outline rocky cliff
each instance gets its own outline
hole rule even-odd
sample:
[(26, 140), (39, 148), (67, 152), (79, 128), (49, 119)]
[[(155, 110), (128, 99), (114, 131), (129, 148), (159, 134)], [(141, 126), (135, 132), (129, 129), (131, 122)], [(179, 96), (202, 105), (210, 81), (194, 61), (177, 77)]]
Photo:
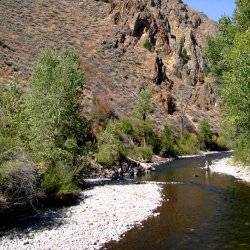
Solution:
[(31, 72), (31, 67), (40, 51), (46, 47), (59, 48), (73, 47), (79, 52), (83, 68), (86, 72), (86, 87), (82, 97), (82, 111), (88, 118), (96, 107), (117, 116), (123, 116), (129, 114), (136, 100), (141, 88), (149, 88), (153, 92), (154, 111), (152, 115), (156, 121), (155, 126), (161, 129), (166, 123), (179, 127), (180, 116), (184, 117), (186, 127), (190, 130), (195, 130), (200, 120), (207, 116), (217, 130), (218, 128), (217, 99), (211, 81), (204, 74), (204, 60), (202, 55), (207, 37), (217, 32), (216, 25), (203, 14), (195, 12), (179, 0), (115, 0), (110, 3), (106, 1), (84, 0), (0, 0), (0, 82), (5, 83), (14, 78), (18, 79), (23, 88), (28, 88), (28, 82)]

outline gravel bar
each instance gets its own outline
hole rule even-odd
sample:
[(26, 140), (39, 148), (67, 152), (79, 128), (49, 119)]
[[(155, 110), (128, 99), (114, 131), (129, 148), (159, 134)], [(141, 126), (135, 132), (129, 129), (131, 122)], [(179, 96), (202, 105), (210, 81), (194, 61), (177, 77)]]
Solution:
[(128, 183), (122, 184), (113, 184), (101, 186), (97, 186), (82, 193), (86, 197), (77, 205), (66, 209), (63, 218), (63, 223), (51, 228), (45, 228), (37, 230), (30, 230), (29, 234), (24, 234), (17, 237), (12, 235), (3, 236), (0, 240), (0, 249), (16, 249), (20, 250), (25, 249), (39, 250), (52, 249), (100, 249), (106, 243), (112, 240), (118, 241), (123, 235), (127, 231), (131, 229), (136, 225), (140, 225), (143, 221), (152, 216), (157, 216), (156, 209), (161, 205), (162, 199), (162, 185), (150, 182), (141, 184)]

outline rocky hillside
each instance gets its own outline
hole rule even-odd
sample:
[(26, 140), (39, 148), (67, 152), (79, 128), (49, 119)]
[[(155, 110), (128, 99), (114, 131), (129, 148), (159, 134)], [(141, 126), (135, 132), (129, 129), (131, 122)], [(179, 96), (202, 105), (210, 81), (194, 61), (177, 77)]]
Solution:
[(213, 124), (215, 129), (218, 129), (217, 100), (210, 80), (204, 74), (204, 61), (202, 55), (207, 36), (212, 35), (216, 32), (216, 25), (204, 15), (194, 11), (179, 0), (115, 0), (110, 3), (106, 1), (84, 0), (0, 0), (0, 82), (5, 83), (16, 77), (24, 89), (28, 89), (28, 82), (31, 72), (31, 67), (41, 50), (48, 47), (57, 48), (73, 47), (79, 52), (83, 67), (86, 72), (86, 88), (83, 94), (82, 108), (85, 115), (89, 117), (97, 108), (118, 116), (129, 114), (141, 88), (148, 88), (152, 90), (155, 109), (152, 115), (156, 120), (156, 127), (161, 128), (166, 122), (178, 127), (181, 114), (185, 119), (185, 123), (189, 130), (195, 130), (200, 120), (207, 116)]

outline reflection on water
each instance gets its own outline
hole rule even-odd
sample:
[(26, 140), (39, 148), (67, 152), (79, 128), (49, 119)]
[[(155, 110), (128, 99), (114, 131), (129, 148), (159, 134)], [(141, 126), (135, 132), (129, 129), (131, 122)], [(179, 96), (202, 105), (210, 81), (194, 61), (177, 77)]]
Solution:
[[(173, 182), (180, 182), (183, 184), (167, 184), (164, 188), (163, 193), (165, 197), (163, 204), (159, 209), (160, 216), (148, 220), (139, 228), (135, 228), (128, 232), (121, 241), (108, 244), (105, 248), (115, 250), (132, 250), (141, 249), (145, 250), (166, 249), (250, 249), (250, 186), (244, 183), (238, 182), (232, 177), (209, 173), (199, 167), (204, 166), (205, 158), (194, 159), (190, 159), (182, 159), (160, 166), (157, 171), (142, 179), (147, 180)], [(209, 156), (206, 160), (212, 160), (213, 156)]]

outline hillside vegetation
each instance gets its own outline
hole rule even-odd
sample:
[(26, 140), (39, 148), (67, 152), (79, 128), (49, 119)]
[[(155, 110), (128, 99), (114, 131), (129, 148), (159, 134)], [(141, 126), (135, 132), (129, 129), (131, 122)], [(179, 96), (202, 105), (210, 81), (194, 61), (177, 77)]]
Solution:
[(135, 106), (129, 117), (117, 118), (104, 111), (93, 114), (92, 120), (88, 120), (80, 114), (80, 95), (84, 88), (84, 72), (80, 67), (79, 58), (75, 51), (69, 50), (62, 52), (51, 50), (45, 50), (39, 57), (34, 67), (31, 79), (31, 87), (29, 91), (24, 93), (19, 90), (18, 85), (14, 82), (8, 89), (2, 89), (0, 99), (1, 104), (0, 135), (0, 195), (7, 204), (20, 207), (28, 205), (35, 206), (36, 201), (45, 200), (52, 202), (58, 202), (77, 197), (79, 189), (84, 186), (83, 173), (88, 171), (88, 167), (95, 162), (103, 165), (103, 169), (120, 169), (120, 164), (125, 158), (143, 162), (150, 162), (154, 153), (166, 157), (181, 154), (192, 154), (204, 149), (224, 148), (224, 145), (218, 143), (220, 139), (213, 134), (208, 121), (204, 120), (200, 125), (200, 132), (195, 134), (185, 131), (181, 135), (175, 128), (171, 129), (166, 123), (163, 132), (158, 132), (153, 125), (155, 121), (150, 118), (150, 114), (153, 110), (152, 101), (152, 93), (145, 89), (141, 89)]

